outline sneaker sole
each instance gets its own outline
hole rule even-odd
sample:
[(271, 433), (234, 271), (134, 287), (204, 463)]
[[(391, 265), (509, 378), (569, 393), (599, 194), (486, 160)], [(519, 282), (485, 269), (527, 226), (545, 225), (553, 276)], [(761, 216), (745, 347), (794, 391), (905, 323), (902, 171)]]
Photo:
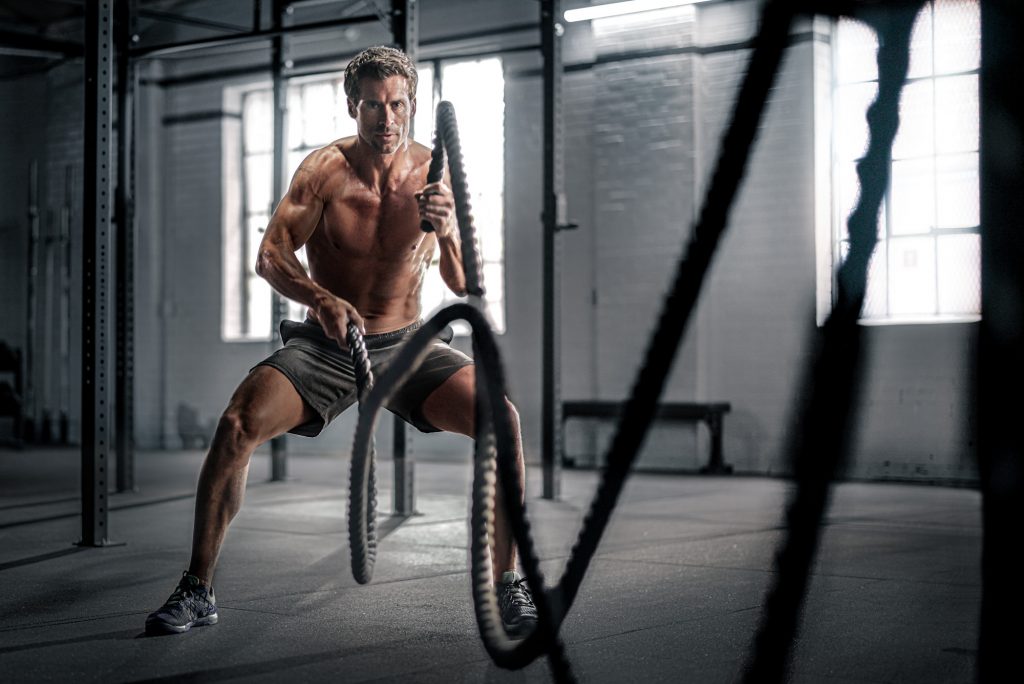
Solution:
[(526, 638), (532, 632), (536, 625), (536, 621), (527, 621), (521, 623), (511, 624), (507, 623), (503, 623), (506, 634), (511, 640), (521, 640)]
[(218, 623), (218, 614), (213, 614), (208, 616), (198, 619), (191, 623), (179, 626), (170, 624), (160, 620), (146, 620), (146, 634), (179, 634), (187, 632), (193, 627), (212, 625)]

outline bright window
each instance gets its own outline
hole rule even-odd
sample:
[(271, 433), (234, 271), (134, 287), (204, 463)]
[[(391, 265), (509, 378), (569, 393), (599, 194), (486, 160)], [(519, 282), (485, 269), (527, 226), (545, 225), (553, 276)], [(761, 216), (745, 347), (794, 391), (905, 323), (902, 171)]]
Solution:
[[(503, 225), (504, 80), (500, 58), (471, 61), (436, 62), (419, 66), (418, 107), (414, 123), (414, 139), (429, 147), (432, 143), (434, 110), (439, 98), (452, 101), (458, 115), (460, 139), (470, 188), (473, 217), (484, 262), (487, 309), (499, 332), (504, 330)], [(272, 91), (266, 88), (247, 92), (242, 98), (242, 206), (239, 226), (228, 226), (225, 235), (225, 267), (227, 271), (223, 328), (226, 339), (269, 339), (271, 330), (271, 286), (255, 273), (256, 251), (277, 199), (272, 196)], [(355, 121), (348, 116), (342, 76), (291, 84), (288, 89), (287, 182), (303, 159), (313, 150), (356, 132)], [(425, 277), (421, 300), (424, 318), (456, 298), (442, 282), (438, 267), (439, 255), (435, 252), (434, 264)], [(306, 315), (302, 306), (289, 301), (289, 317), (300, 320)], [(300, 262), (306, 264), (304, 250), (299, 251)], [(441, 75), (435, 84), (435, 72)]]
[[(980, 14), (977, 0), (933, 0), (922, 9), (913, 29), (909, 73), (900, 104), (900, 127), (893, 148), (890, 184), (879, 219), (879, 240), (870, 265), (868, 289), (862, 317), (866, 321), (895, 322), (942, 320), (976, 316), (980, 313), (980, 258), (978, 160), (979, 133), (978, 76), (980, 53)], [(833, 258), (844, 259), (848, 248), (847, 220), (860, 193), (854, 164), (866, 151), (869, 135), (864, 112), (877, 93), (876, 34), (865, 25), (852, 19), (841, 19), (837, 26), (834, 57), (833, 196)]]

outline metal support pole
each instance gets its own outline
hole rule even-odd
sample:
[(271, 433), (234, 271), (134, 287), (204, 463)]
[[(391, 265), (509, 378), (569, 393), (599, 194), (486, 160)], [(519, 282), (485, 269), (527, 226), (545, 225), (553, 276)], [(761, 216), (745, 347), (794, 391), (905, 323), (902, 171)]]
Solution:
[(394, 474), (393, 514), (397, 516), (410, 516), (416, 514), (415, 503), (415, 484), (414, 459), (407, 451), (407, 432), (405, 423), (395, 415), (393, 425), (393, 452)]
[(38, 342), (37, 330), (38, 310), (39, 258), (40, 232), (38, 198), (38, 185), (39, 175), (38, 162), (34, 160), (30, 163), (29, 172), (28, 219), (29, 229), (26, 340), (24, 358), (24, 398), (21, 411), (21, 424), (16, 438), (30, 443), (36, 441), (35, 358), (34, 350)]
[(116, 243), (116, 364), (115, 427), (117, 459), (116, 488), (118, 492), (133, 491), (135, 486), (134, 420), (134, 266), (135, 262), (134, 187), (134, 101), (136, 86), (136, 71), (129, 51), (132, 40), (135, 0), (117, 0), (114, 30), (117, 48), (117, 93), (118, 123), (117, 140)]
[[(284, 169), (286, 142), (287, 85), (283, 76), (284, 60), (283, 34), (277, 33), (272, 41), (273, 117), (273, 166), (272, 197), (275, 202), (279, 201), (285, 190)], [(271, 481), (284, 481), (287, 476), (287, 439), (282, 435), (271, 440)], [(276, 292), (272, 292), (271, 341), (272, 347), (276, 348), (281, 342), (279, 328), (281, 321), (287, 316), (287, 301)], [(279, 30), (283, 27), (284, 17), (287, 7), (285, 0), (274, 0), (272, 9), (274, 30)]]
[(562, 62), (560, 12), (560, 0), (541, 0), (541, 34), (543, 59), (544, 147), (543, 230), (543, 257), (542, 368), (543, 379), (542, 394), (542, 435), (543, 499), (557, 499), (560, 495), (561, 458), (559, 432), (561, 428), (559, 311), (560, 297), (556, 270), (558, 244), (556, 238), (557, 231), (564, 224), (563, 163), (561, 136), (561, 92)]
[[(408, 453), (405, 424), (396, 414), (393, 419), (394, 515), (407, 516), (415, 514), (415, 459)], [(392, 0), (391, 11), (391, 25), (394, 43), (407, 54), (414, 64), (417, 60), (418, 44), (418, 10), (416, 0)]]
[(107, 544), (107, 478), (110, 448), (109, 342), (108, 338), (111, 235), (110, 231), (111, 197), (110, 189), (111, 107), (113, 55), (113, 0), (97, 0), (86, 5), (85, 48), (85, 137), (83, 234), (82, 333), (81, 469), (82, 536), (79, 544), (83, 546), (102, 546)]
[(1021, 524), (1024, 519), (1024, 435), (1018, 426), (1024, 403), (1019, 390), (1024, 382), (1024, 251), (1024, 172), (1018, 152), (1024, 145), (1024, 110), (1015, 85), (1024, 66), (1024, 8), (1018, 0), (990, 0), (981, 3), (980, 146), (982, 315), (977, 349), (979, 469), (982, 498), (983, 534), (982, 569), (983, 586), (977, 672), (979, 682), (1019, 681), (1024, 675), (1019, 649), (1024, 630), (1019, 617), (1024, 607), (1019, 574), (1024, 555), (1020, 541)]

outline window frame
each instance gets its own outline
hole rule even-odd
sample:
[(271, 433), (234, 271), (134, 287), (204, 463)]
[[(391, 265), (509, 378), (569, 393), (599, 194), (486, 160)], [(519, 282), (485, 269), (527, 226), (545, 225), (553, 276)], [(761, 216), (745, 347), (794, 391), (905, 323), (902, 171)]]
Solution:
[[(228, 331), (229, 312), (224, 310), (221, 317), (222, 339), (227, 342), (266, 342), (273, 338), (269, 326), (266, 333), (252, 331), (251, 309), (253, 296), (252, 279), (255, 275), (254, 265), (248, 257), (254, 237), (249, 224), (253, 217), (264, 216), (269, 221), (275, 199), (271, 197), (271, 206), (263, 210), (251, 206), (248, 187), (247, 166), (250, 159), (266, 152), (248, 150), (246, 143), (246, 98), (264, 95), (272, 89), (266, 82), (231, 89), (240, 101), (241, 124), (238, 128), (237, 152), (240, 169), (235, 187), (241, 189), (236, 230), (240, 232), (237, 246), (241, 256), (237, 274), (225, 274), (222, 298), (225, 307), (234, 306), (239, 320), (238, 331)], [(295, 102), (293, 93), (297, 94), (301, 116), (307, 88), (329, 82), (335, 91), (335, 116), (349, 118), (344, 107), (344, 73), (338, 73), (291, 80), (288, 84), (287, 102)], [(443, 74), (448, 65), (482, 60), (478, 59), (437, 59), (422, 61), (417, 65), (422, 77), (428, 66), (431, 72), (430, 103), (421, 102), (425, 91), (419, 88), (416, 120), (424, 120), (422, 107), (426, 104), (432, 123), (434, 109), (441, 98)], [(500, 247), (497, 258), (486, 259), (484, 266), (498, 264), (502, 277), (499, 300), (488, 300), (488, 307), (499, 306), (497, 333), (504, 334), (507, 305), (505, 291), (506, 230), (504, 216), (504, 169), (501, 171), (502, 186), (497, 201), (500, 213)], [(299, 140), (291, 140), (296, 125), (293, 118), (286, 122), (287, 148), (285, 156), (285, 181), (289, 181), (293, 158), (302, 158), (331, 141), (308, 142), (305, 120), (298, 124)], [(442, 299), (435, 305), (426, 306), (421, 297), (422, 315), (425, 319), (435, 311), (456, 301), (466, 300), (452, 292), (441, 282)], [(227, 278), (238, 278), (238, 302), (229, 302)], [(439, 278), (439, 250), (435, 250), (426, 278)], [(287, 300), (290, 317), (304, 317), (303, 305)], [(432, 146), (431, 133), (416, 135), (415, 140), (428, 147)], [(332, 139), (354, 133), (335, 124)], [(455, 324), (456, 336), (469, 335), (468, 327)], [(228, 232), (233, 229), (228, 224), (223, 241), (225, 251), (230, 247)], [(309, 270), (304, 251), (299, 250), (300, 263)], [(498, 69), (505, 70), (501, 57), (493, 57), (499, 64)], [(222, 258), (223, 267), (229, 271), (229, 258)], [(504, 141), (505, 124), (502, 118), (501, 140)], [(268, 312), (272, 305), (267, 301)]]

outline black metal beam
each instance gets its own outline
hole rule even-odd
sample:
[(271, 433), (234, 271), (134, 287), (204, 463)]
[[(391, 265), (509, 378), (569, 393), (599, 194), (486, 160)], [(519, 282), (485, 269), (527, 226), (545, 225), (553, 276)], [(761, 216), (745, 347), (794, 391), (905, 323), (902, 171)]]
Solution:
[[(476, 37), (522, 32), (524, 26), (532, 26), (535, 30), (539, 24), (526, 25), (515, 25), (501, 29), (488, 30), (477, 33), (455, 34), (419, 42), (417, 51), (420, 58), (431, 58), (435, 53), (446, 59), (473, 59), (495, 55), (537, 50), (541, 50), (541, 45), (537, 44), (461, 52), (445, 46), (452, 42), (462, 41)], [(266, 72), (272, 67), (268, 62), (261, 65), (253, 65), (149, 80), (143, 79), (143, 84), (154, 84), (164, 87), (183, 85), (247, 76)], [(359, 50), (310, 57), (293, 59), (293, 67), (285, 71), (286, 77), (298, 77), (338, 72), (344, 68), (331, 67), (337, 63), (349, 61)], [(431, 50), (422, 49), (429, 45)], [(537, 76), (542, 73), (538, 69)]]
[(82, 536), (79, 544), (85, 546), (104, 546), (107, 542), (107, 481), (110, 447), (110, 401), (108, 356), (109, 352), (108, 325), (111, 245), (110, 222), (111, 209), (110, 156), (112, 130), (111, 109), (113, 54), (113, 0), (97, 0), (87, 6), (85, 30), (85, 145), (83, 201), (82, 364), (81, 447)]
[[(287, 10), (286, 0), (273, 0), (272, 7), (274, 37), (272, 41), (273, 121), (273, 146), (272, 201), (277, 203), (283, 195), (285, 190), (284, 170), (286, 147), (287, 85), (283, 74), (284, 62), (284, 16)], [(282, 435), (271, 440), (271, 481), (284, 481), (287, 476), (287, 446), (286, 437)], [(287, 300), (275, 291), (272, 291), (271, 342), (272, 348), (278, 347), (281, 342), (279, 330), (280, 323), (287, 316)]]
[(288, 26), (277, 26), (267, 29), (211, 38), (135, 47), (131, 53), (134, 58), (145, 58), (162, 56), (206, 48), (272, 39), (279, 36), (327, 30), (350, 25), (377, 22), (379, 18), (375, 15), (361, 15)]
[(114, 421), (117, 457), (116, 488), (119, 493), (135, 490), (134, 413), (134, 270), (135, 260), (134, 183), (134, 137), (135, 127), (134, 106), (137, 77), (134, 61), (130, 56), (136, 0), (117, 0), (114, 30), (116, 44), (118, 129), (117, 134), (117, 186), (115, 200), (116, 232), (116, 380)]
[[(395, 414), (393, 426), (393, 514), (401, 516), (415, 515), (415, 460), (408, 451), (406, 427), (404, 422)], [(418, 4), (416, 0), (391, 0), (391, 28), (394, 44), (404, 51), (412, 61), (416, 63), (419, 45), (418, 36)]]
[(542, 438), (541, 449), (543, 473), (543, 499), (557, 499), (560, 495), (561, 460), (559, 432), (561, 428), (560, 376), (559, 301), (560, 297), (557, 277), (558, 243), (556, 237), (560, 226), (564, 224), (563, 161), (561, 138), (561, 98), (562, 56), (559, 0), (542, 0), (540, 25), (543, 60), (543, 116), (544, 138), (542, 282), (543, 286), (542, 329)]
[(1019, 426), (1024, 404), (1020, 389), (1024, 384), (1024, 241), (1024, 171), (1018, 151), (1024, 147), (1024, 109), (1015, 85), (1024, 66), (1024, 6), (1017, 0), (990, 0), (981, 3), (980, 146), (982, 312), (977, 349), (979, 469), (982, 498), (983, 539), (982, 566), (983, 585), (977, 672), (979, 682), (1018, 681), (1024, 676), (1024, 663), (1018, 654), (1024, 631), (1020, 618), (1024, 597), (1020, 590), (1020, 568), (1024, 558), (1021, 542), (1021, 526), (1024, 521), (1024, 435)]
[(461, 34), (453, 34), (420, 41), (419, 46), (424, 47), (429, 46), (444, 45), (451, 42), (468, 41), (477, 40), (483, 38), (497, 37), (515, 33), (538, 30), (541, 26), (534, 22), (530, 22), (489, 29), (474, 31)]
[(138, 11), (137, 15), (143, 18), (152, 19), (163, 22), (194, 26), (204, 28), (231, 31), (239, 33), (251, 31), (249, 27), (241, 26), (207, 19), (176, 14), (176, 13), (152, 9), (142, 9)]

